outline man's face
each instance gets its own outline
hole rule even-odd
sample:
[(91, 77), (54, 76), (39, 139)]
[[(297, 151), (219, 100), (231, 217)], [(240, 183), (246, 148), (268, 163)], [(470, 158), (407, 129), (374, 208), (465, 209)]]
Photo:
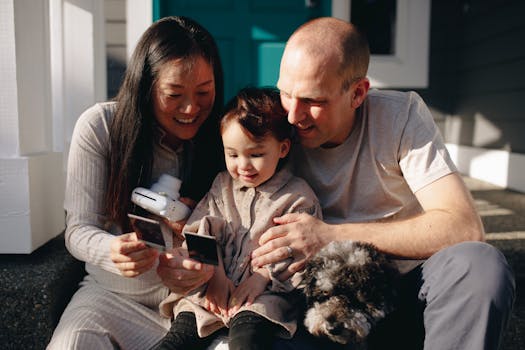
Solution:
[(302, 145), (309, 148), (321, 147), (332, 147), (342, 144), (350, 133), (354, 119), (355, 111), (352, 107), (352, 96), (354, 92), (354, 84), (346, 91), (342, 90), (343, 77), (337, 73), (338, 64), (334, 58), (318, 55), (307, 54), (300, 49), (287, 47), (282, 57), (279, 79), (277, 85), (281, 92), (282, 105), (288, 113), (288, 121), (295, 126)]

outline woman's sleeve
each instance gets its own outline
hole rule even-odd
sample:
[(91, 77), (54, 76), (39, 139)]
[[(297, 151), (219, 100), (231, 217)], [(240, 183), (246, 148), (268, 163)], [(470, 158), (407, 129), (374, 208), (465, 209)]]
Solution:
[(66, 246), (72, 255), (78, 259), (100, 267), (111, 272), (120, 273), (110, 258), (110, 244), (114, 236), (108, 232), (108, 228), (104, 226), (106, 221), (104, 198), (107, 185), (107, 158), (109, 126), (105, 117), (105, 111), (101, 105), (95, 105), (82, 114), (75, 125), (70, 148), (68, 161), (65, 200), (64, 207), (66, 211), (66, 227), (65, 238)]

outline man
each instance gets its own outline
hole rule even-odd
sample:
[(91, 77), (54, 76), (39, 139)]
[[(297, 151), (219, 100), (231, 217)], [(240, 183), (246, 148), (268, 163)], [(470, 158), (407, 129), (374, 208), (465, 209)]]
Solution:
[[(421, 335), (407, 323), (401, 327), (413, 341), (403, 345), (421, 347), (424, 338), (424, 349), (497, 349), (512, 308), (514, 293), (514, 280), (503, 255), (485, 242), (481, 220), (476, 213), (469, 193), (448, 154), (430, 113), (421, 99), (414, 93), (369, 91), (369, 82), (366, 76), (369, 58), (368, 44), (351, 24), (334, 18), (319, 18), (304, 24), (289, 39), (282, 58), (278, 85), (283, 105), (288, 112), (288, 121), (295, 126), (302, 147), (296, 147), (292, 158), (298, 175), (306, 179), (319, 197), (323, 210), (324, 222), (304, 214), (293, 214), (274, 219), (276, 225), (262, 236), (259, 248), (252, 253), (252, 266), (257, 267), (281, 260), (293, 252), (294, 262), (282, 277), (287, 277), (303, 268), (306, 261), (332, 240), (353, 240), (370, 242), (395, 259), (403, 275), (401, 316), (411, 315), (409, 321), (420, 321)], [(396, 348), (397, 340), (407, 340), (397, 331), (390, 337), (379, 331), (371, 340), (372, 346)], [(385, 322), (385, 333), (390, 330), (389, 322)]]

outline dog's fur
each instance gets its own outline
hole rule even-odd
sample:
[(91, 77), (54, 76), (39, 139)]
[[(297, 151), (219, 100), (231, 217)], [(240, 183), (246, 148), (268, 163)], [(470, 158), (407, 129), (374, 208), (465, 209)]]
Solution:
[(373, 245), (360, 242), (345, 241), (330, 243), (315, 255), (306, 265), (300, 289), (305, 296), (306, 308), (304, 323), (308, 331), (315, 336), (328, 339), (341, 344), (362, 344), (376, 323), (394, 309), (396, 298), (396, 286), (397, 272), (390, 264), (384, 254), (380, 253)]

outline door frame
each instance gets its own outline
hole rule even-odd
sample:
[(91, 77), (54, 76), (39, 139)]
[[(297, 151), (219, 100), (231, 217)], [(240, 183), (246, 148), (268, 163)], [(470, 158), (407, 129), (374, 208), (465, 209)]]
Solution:
[[(371, 55), (370, 65), (368, 74), (372, 87), (383, 88), (428, 88), (428, 73), (431, 7), (430, 0), (397, 0), (397, 18), (395, 32), (395, 53), (391, 55)], [(351, 1), (345, 0), (332, 0), (332, 16), (349, 22), (351, 13)]]
[[(398, 18), (396, 25), (395, 55), (372, 55), (368, 74), (372, 87), (383, 88), (428, 88), (428, 73), (431, 5), (429, 0), (397, 0), (397, 10)], [(153, 0), (127, 0), (127, 45), (128, 59), (142, 32), (152, 23), (153, 13)], [(333, 17), (340, 18), (348, 21), (350, 17), (350, 0), (331, 0)]]

